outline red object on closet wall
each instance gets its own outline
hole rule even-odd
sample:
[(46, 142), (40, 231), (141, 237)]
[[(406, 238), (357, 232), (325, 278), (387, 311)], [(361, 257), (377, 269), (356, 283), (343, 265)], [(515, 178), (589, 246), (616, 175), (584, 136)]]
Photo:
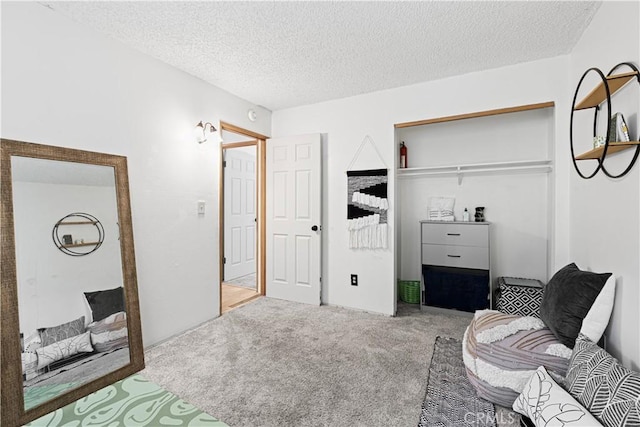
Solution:
[(408, 167), (407, 154), (407, 148), (404, 142), (405, 141), (402, 141), (400, 147), (400, 168), (406, 168)]

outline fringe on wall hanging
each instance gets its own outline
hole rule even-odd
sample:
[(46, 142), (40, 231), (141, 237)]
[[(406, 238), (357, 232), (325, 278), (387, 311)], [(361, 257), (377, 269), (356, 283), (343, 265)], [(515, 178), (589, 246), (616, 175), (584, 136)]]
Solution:
[[(367, 249), (386, 249), (388, 245), (388, 211), (389, 207), (388, 196), (388, 169), (347, 170), (348, 184), (348, 217), (349, 247), (356, 249), (360, 248)], [(366, 142), (371, 143), (384, 165), (384, 161), (377, 148), (369, 136), (366, 136), (355, 155), (348, 169), (350, 169), (358, 157)]]

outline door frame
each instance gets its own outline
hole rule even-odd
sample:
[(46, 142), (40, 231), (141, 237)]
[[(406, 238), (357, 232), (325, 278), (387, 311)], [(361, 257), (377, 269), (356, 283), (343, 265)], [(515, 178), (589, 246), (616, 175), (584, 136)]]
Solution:
[(224, 150), (233, 148), (255, 146), (257, 151), (256, 195), (257, 213), (257, 235), (256, 244), (257, 248), (256, 267), (257, 290), (260, 295), (266, 295), (266, 144), (267, 136), (242, 128), (220, 120), (220, 132), (225, 131), (241, 135), (251, 139), (246, 141), (220, 144), (219, 161), (219, 189), (218, 193), (219, 199), (219, 315), (222, 310), (222, 286), (224, 274), (224, 170)]

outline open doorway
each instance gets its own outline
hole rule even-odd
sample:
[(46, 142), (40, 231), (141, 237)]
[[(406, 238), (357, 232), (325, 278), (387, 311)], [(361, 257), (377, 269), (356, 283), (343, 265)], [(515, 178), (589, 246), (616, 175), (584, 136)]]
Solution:
[(220, 314), (241, 306), (265, 294), (264, 277), (264, 157), (264, 136), (221, 122), (221, 136), (223, 141), (221, 145), (220, 204), (220, 251), (221, 255), (220, 266)]

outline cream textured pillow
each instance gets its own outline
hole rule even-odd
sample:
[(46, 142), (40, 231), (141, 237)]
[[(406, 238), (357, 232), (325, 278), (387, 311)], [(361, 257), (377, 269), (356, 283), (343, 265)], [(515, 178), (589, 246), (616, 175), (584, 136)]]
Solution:
[(598, 295), (589, 311), (583, 320), (580, 333), (586, 336), (592, 341), (597, 343), (604, 333), (608, 325), (613, 309), (615, 297), (615, 278), (612, 273), (607, 280), (604, 286)]

